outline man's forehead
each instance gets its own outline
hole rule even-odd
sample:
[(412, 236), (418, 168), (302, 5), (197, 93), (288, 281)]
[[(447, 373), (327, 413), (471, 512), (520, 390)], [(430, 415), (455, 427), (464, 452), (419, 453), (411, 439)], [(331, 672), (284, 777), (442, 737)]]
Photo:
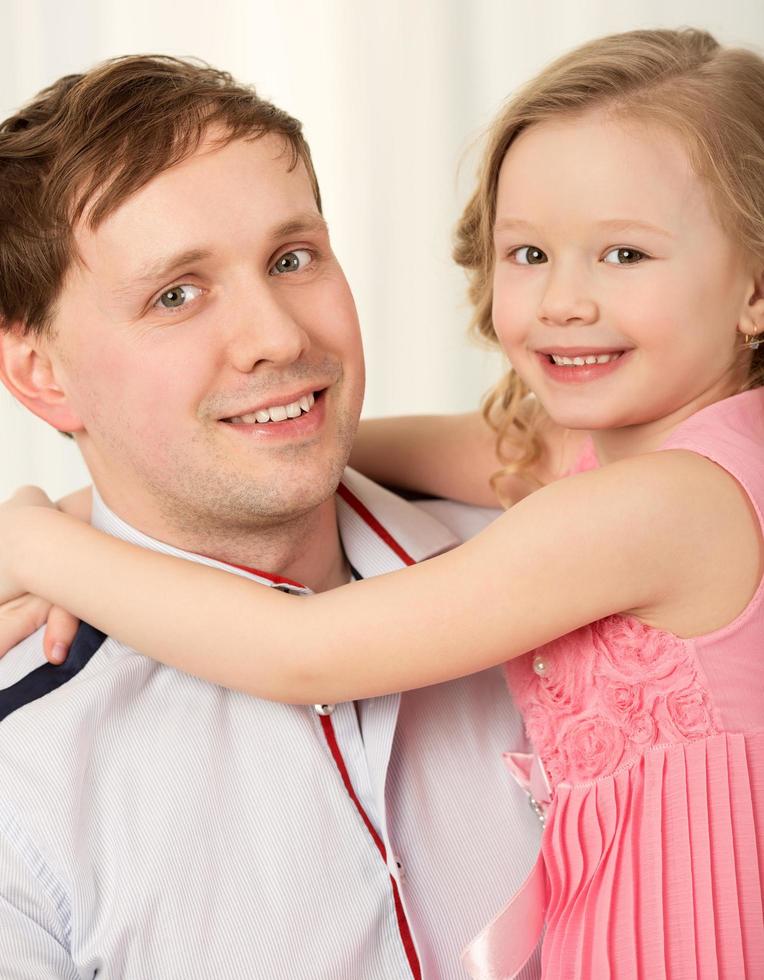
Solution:
[(221, 146), (220, 140), (204, 143), (195, 153), (140, 187), (94, 229), (89, 227), (86, 213), (75, 230), (75, 241), (85, 269), (101, 264), (100, 259), (112, 254), (122, 253), (136, 277), (147, 278), (186, 253), (211, 252), (238, 234), (264, 245), (292, 235), (326, 233), (326, 224), (319, 211), (310, 177), (302, 160), (291, 159), (281, 138), (268, 135), (255, 140), (236, 140)]
[[(282, 178), (291, 176), (291, 185), (303, 183), (315, 199), (313, 185), (304, 161), (287, 138), (280, 133), (259, 133), (232, 137), (219, 127), (213, 126), (207, 130), (196, 147), (169, 164), (146, 172), (131, 188), (109, 204), (109, 209), (97, 217), (96, 226), (108, 221), (109, 217), (134, 203), (136, 198), (155, 195), (183, 184), (190, 174), (203, 169), (231, 170), (239, 167), (243, 159), (256, 170), (262, 184), (268, 185)], [(114, 183), (124, 178), (124, 171), (117, 169), (97, 186), (95, 181), (81, 189), (88, 196), (78, 203), (76, 210), (80, 217), (74, 230), (93, 229), (93, 212), (97, 212), (103, 198), (108, 195)]]

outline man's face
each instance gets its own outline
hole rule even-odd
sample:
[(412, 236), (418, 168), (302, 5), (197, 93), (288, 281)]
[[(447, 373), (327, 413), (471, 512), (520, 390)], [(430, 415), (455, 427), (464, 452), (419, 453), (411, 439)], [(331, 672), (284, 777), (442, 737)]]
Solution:
[(280, 136), (269, 135), (253, 141), (238, 140), (222, 147), (206, 142), (196, 154), (150, 181), (93, 232), (81, 227), (76, 235), (82, 261), (72, 267), (56, 312), (51, 353), (59, 380), (84, 428), (78, 437), (84, 456), (106, 501), (127, 519), (150, 531), (154, 525), (190, 530), (202, 520), (209, 531), (273, 525), (308, 512), (332, 495), (351, 448), (363, 395), (363, 359), (356, 312), (350, 291), (332, 250), (302, 162), (290, 171), (290, 157)]

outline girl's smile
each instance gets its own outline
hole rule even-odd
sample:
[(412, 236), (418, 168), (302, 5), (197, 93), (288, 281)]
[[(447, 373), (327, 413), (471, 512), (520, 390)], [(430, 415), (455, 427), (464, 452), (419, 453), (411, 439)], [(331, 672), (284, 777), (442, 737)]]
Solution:
[(588, 348), (552, 351), (536, 351), (542, 366), (547, 376), (553, 381), (565, 384), (580, 384), (596, 380), (612, 373), (622, 366), (630, 351), (622, 350), (618, 351)]

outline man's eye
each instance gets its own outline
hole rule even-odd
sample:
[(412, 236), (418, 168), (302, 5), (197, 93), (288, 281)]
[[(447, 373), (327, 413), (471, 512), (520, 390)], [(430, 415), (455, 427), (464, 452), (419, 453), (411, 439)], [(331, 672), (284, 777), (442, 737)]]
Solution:
[(202, 290), (198, 287), (187, 283), (174, 286), (162, 293), (154, 304), (155, 308), (167, 309), (169, 310), (181, 308), (188, 304), (188, 302), (198, 298), (202, 294)]
[(313, 260), (313, 256), (311, 252), (306, 249), (295, 249), (284, 253), (279, 257), (270, 270), (270, 275), (279, 275), (291, 272), (300, 271)]
[(514, 261), (520, 264), (526, 264), (530, 265), (541, 264), (547, 262), (547, 256), (542, 250), (534, 246), (523, 246), (513, 250), (510, 254)]
[(605, 254), (603, 261), (609, 264), (633, 264), (639, 262), (648, 257), (645, 253), (639, 250), (628, 247), (618, 247), (612, 249)]

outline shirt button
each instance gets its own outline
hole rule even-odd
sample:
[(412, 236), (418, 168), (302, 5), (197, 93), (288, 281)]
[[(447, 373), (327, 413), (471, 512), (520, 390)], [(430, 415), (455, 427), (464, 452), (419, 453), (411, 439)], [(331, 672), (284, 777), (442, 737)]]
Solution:
[(389, 868), (394, 877), (400, 882), (402, 883), (406, 881), (403, 865), (399, 856), (395, 855), (392, 855), (389, 864)]
[(549, 672), (549, 663), (540, 655), (538, 654), (534, 656), (532, 663), (532, 669), (538, 676), (543, 677)]
[(332, 704), (314, 704), (314, 710), (318, 715), (323, 716), (328, 716), (332, 714), (336, 706)]

